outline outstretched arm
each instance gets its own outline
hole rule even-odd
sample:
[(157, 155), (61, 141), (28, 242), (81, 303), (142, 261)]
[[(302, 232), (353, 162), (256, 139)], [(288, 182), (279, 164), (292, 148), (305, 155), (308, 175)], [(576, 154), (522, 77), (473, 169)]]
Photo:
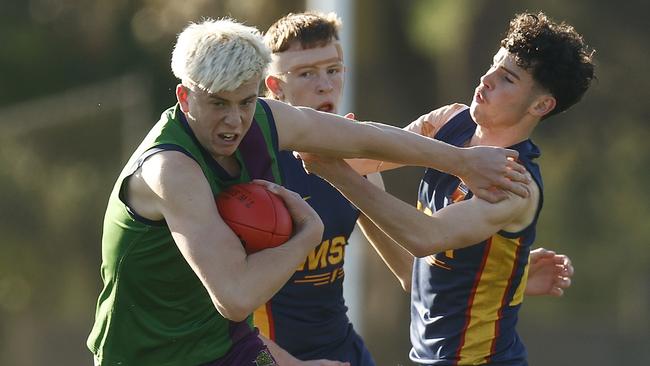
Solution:
[[(357, 174), (351, 167), (341, 160), (320, 158), (305, 161), (307, 168), (329, 181), (336, 187), (390, 237), (415, 256), (421, 257), (447, 250), (459, 248), (480, 242), (502, 229), (513, 232), (521, 230), (531, 222), (534, 216), (539, 191), (533, 182), (527, 186), (532, 192), (531, 197), (526, 199), (510, 194), (507, 199), (495, 204), (491, 204), (477, 197), (448, 206), (430, 216), (418, 211), (412, 206), (378, 189)], [(457, 225), (462, 221), (465, 225)]]
[(306, 108), (297, 108), (278, 101), (266, 100), (272, 111), (277, 125), (280, 147), (287, 150), (315, 153), (338, 158), (353, 158), (362, 157), (408, 165), (431, 167), (460, 177), (476, 195), (490, 201), (495, 202), (505, 197), (503, 192), (492, 188), (496, 187), (505, 189), (524, 197), (529, 193), (524, 182), (528, 182), (523, 167), (514, 161), (518, 155), (516, 151), (495, 147), (482, 147), (460, 148), (426, 137), (385, 124), (370, 122), (350, 123), (343, 117)]

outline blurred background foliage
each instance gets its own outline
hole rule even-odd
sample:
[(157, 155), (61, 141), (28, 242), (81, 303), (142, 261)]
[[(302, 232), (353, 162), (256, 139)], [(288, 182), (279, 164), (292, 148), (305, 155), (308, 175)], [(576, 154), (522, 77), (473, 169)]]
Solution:
[[(469, 102), (476, 83), (488, 65), (510, 18), (517, 12), (542, 10), (555, 19), (571, 22), (597, 51), (598, 79), (579, 105), (541, 125), (533, 136), (544, 152), (540, 162), (545, 176), (545, 208), (541, 217), (538, 245), (569, 254), (577, 270), (572, 287), (561, 299), (542, 298), (526, 299), (519, 328), (529, 350), (531, 365), (650, 365), (650, 352), (647, 342), (650, 331), (650, 201), (648, 191), (650, 158), (647, 102), (650, 98), (648, 2), (521, 0), (357, 0), (355, 6), (356, 63), (352, 66), (356, 90), (354, 111), (359, 119), (374, 119), (401, 126), (438, 106), (452, 102)], [(91, 365), (91, 356), (85, 346), (100, 285), (99, 273), (101, 224), (108, 193), (128, 154), (164, 108), (174, 103), (175, 81), (168, 67), (175, 36), (187, 23), (205, 17), (231, 16), (263, 30), (284, 13), (305, 10), (304, 1), (190, 0), (179, 2), (157, 0), (3, 0), (0, 4), (0, 318), (0, 365)], [(364, 248), (367, 259), (362, 291), (365, 299), (362, 331), (379, 365), (408, 365), (408, 298), (376, 257)], [(388, 190), (408, 202), (414, 203), (420, 168), (406, 168), (385, 174)]]

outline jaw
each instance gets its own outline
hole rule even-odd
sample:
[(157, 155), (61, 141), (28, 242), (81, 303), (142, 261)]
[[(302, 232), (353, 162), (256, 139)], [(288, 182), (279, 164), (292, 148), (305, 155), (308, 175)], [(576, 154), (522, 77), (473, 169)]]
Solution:
[(215, 158), (219, 157), (223, 157), (233, 155), (241, 143), (243, 136), (239, 134), (230, 134), (235, 136), (233, 137), (235, 138), (225, 139), (222, 137), (223, 133), (212, 135), (210, 143), (210, 154)]

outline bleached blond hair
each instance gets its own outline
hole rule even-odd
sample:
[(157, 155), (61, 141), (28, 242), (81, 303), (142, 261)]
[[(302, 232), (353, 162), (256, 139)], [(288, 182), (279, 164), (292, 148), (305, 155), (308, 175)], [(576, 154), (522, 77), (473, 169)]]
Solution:
[(180, 33), (173, 51), (171, 66), (173, 74), (186, 86), (196, 85), (201, 89), (210, 93), (234, 90), (247, 81), (256, 76), (261, 78), (265, 73), (271, 59), (270, 51), (266, 46), (260, 33), (256, 28), (247, 26), (228, 18), (215, 20), (208, 19), (198, 23), (192, 23)]

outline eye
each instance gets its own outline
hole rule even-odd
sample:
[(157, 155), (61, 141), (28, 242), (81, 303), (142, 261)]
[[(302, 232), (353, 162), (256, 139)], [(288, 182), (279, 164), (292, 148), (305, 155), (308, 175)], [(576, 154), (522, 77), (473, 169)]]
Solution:
[(314, 72), (310, 70), (311, 71), (304, 71), (300, 73), (299, 72), (299, 77), (304, 78), (310, 78), (314, 77), (315, 73)]
[(336, 75), (342, 72), (342, 67), (338, 66), (336, 66), (329, 68), (327, 71), (328, 74), (332, 75)]
[(242, 106), (246, 107), (250, 107), (250, 106), (255, 104), (255, 99), (249, 99), (247, 100), (246, 100), (242, 102)]

